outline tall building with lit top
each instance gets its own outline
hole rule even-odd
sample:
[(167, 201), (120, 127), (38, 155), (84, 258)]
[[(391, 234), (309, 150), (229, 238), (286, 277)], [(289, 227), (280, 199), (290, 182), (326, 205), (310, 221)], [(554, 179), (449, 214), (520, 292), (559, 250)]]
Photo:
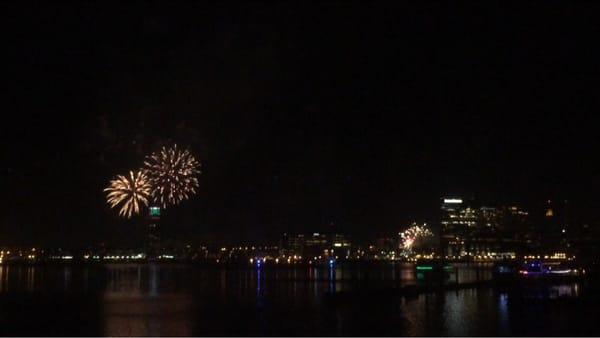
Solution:
[(547, 200), (545, 206), (543, 220), (541, 226), (540, 232), (542, 235), (542, 245), (545, 247), (546, 251), (551, 251), (555, 249), (567, 249), (569, 245), (568, 239), (571, 234), (568, 215), (568, 201), (562, 201), (557, 203), (551, 200)]
[(508, 256), (512, 256), (530, 246), (535, 246), (538, 242), (535, 237), (535, 233), (529, 221), (527, 212), (516, 206), (476, 206), (468, 205), (461, 198), (446, 198), (442, 200), (440, 221), (441, 225), (441, 254), (454, 258), (471, 258), (479, 256), (494, 256), (504, 253)]
[(451, 256), (463, 256), (466, 252), (466, 242), (477, 225), (478, 215), (477, 210), (465, 205), (462, 198), (444, 198), (441, 207), (441, 235), (440, 237), (444, 255)]
[(160, 240), (159, 223), (161, 212), (160, 207), (156, 206), (151, 206), (148, 210), (148, 214), (147, 218), (148, 222), (145, 247), (147, 258), (152, 259), (157, 257), (159, 253), (160, 249)]

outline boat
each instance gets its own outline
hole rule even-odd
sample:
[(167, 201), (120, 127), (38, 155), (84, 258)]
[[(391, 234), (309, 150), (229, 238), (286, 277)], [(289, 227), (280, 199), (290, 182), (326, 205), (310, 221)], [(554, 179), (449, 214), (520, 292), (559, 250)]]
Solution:
[(582, 272), (578, 269), (561, 262), (544, 262), (540, 260), (525, 261), (524, 263), (519, 271), (519, 275), (526, 277), (540, 277), (563, 276), (577, 276)]

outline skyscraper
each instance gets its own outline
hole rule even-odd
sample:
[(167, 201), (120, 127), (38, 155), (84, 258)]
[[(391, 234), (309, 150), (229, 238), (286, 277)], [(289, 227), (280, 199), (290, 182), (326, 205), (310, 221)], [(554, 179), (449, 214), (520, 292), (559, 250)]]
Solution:
[(542, 243), (546, 250), (547, 251), (551, 251), (560, 249), (563, 250), (569, 248), (568, 238), (571, 234), (570, 233), (568, 223), (568, 201), (564, 200), (561, 204), (560, 202), (556, 203), (551, 200), (547, 200), (544, 210), (544, 215), (542, 223), (542, 227), (540, 232), (542, 235)]
[(444, 251), (442, 254), (449, 256), (463, 256), (466, 252), (466, 247), (465, 242), (474, 229), (477, 223), (477, 210), (467, 206), (463, 203), (463, 199), (459, 198), (444, 198), (441, 207), (441, 244)]
[(517, 206), (502, 207), (479, 206), (468, 205), (460, 198), (444, 198), (441, 205), (441, 231), (440, 242), (442, 255), (457, 258), (462, 257), (466, 258), (480, 255), (489, 257), (505, 253), (510, 256), (519, 251), (527, 244), (535, 243), (535, 238), (532, 238), (528, 220), (528, 213)]
[(159, 223), (161, 211), (160, 207), (156, 206), (151, 206), (149, 209), (147, 219), (148, 220), (147, 233), (145, 246), (146, 256), (148, 259), (152, 259), (156, 258), (159, 252), (160, 246), (160, 242)]

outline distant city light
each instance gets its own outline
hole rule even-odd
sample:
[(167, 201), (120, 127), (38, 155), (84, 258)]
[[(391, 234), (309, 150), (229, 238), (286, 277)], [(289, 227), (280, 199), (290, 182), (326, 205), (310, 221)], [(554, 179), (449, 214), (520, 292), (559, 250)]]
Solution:
[(444, 199), (444, 203), (453, 204), (459, 204), (463, 202), (463, 200), (461, 199)]

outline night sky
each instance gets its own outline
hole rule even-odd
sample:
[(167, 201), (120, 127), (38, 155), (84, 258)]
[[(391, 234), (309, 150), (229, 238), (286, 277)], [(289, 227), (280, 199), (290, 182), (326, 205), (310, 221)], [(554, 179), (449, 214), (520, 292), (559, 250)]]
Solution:
[(17, 1), (0, 5), (2, 48), (2, 209), (0, 221), (0, 245), (25, 244), (55, 246), (134, 245), (139, 242), (141, 222), (121, 220), (105, 203), (103, 189), (111, 177), (139, 167), (147, 153), (174, 142), (191, 150), (203, 163), (199, 195), (163, 213), (163, 228), (167, 237), (191, 242), (276, 240), (283, 231), (320, 231), (334, 223), (337, 228), (356, 236), (392, 233), (412, 220), (434, 220), (442, 195), (472, 196), (484, 204), (516, 203), (538, 213), (546, 199), (569, 199), (578, 220), (597, 222), (599, 180), (598, 115), (600, 111), (600, 4), (592, 2), (427, 2), (275, 2), (211, 3), (199, 2), (80, 2), (49, 4)]

